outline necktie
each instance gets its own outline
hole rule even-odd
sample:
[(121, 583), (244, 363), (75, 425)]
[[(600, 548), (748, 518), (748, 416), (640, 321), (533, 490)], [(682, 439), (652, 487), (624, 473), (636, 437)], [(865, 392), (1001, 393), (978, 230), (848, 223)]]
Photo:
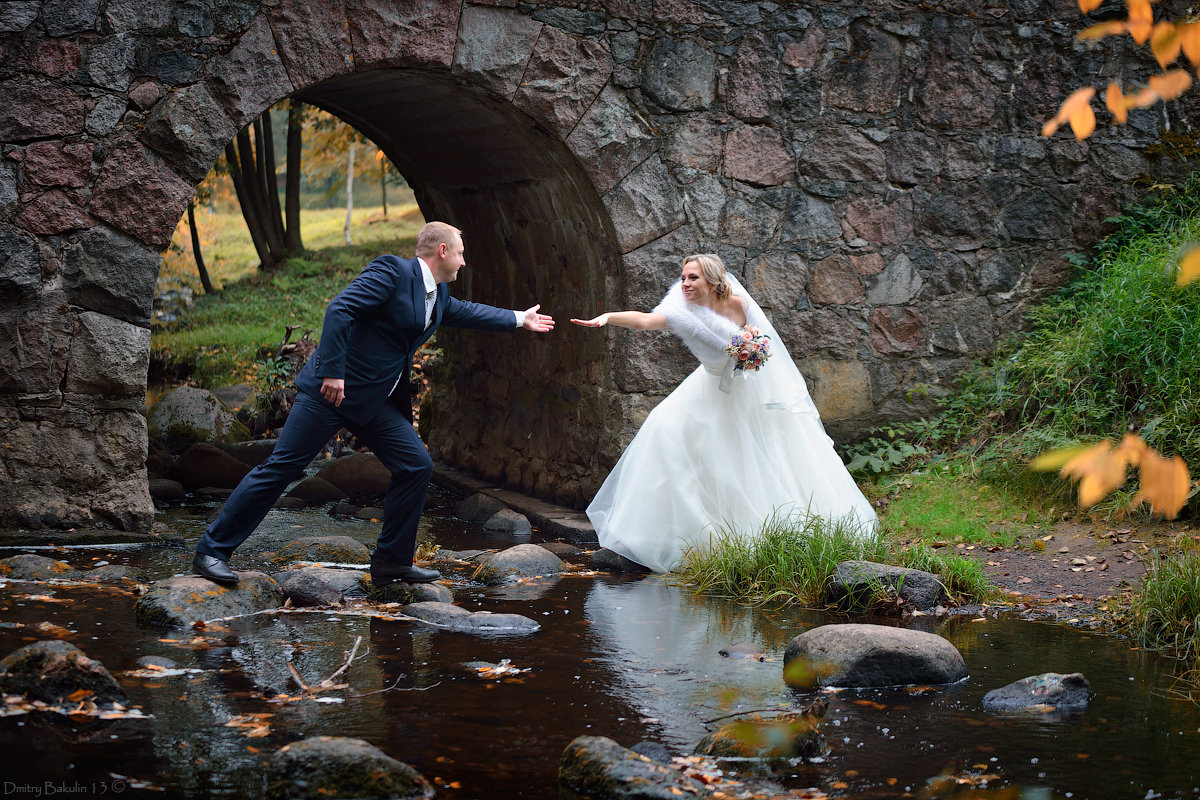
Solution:
[(425, 298), (425, 327), (428, 328), (431, 322), (436, 299), (436, 288), (435, 290), (427, 292)]

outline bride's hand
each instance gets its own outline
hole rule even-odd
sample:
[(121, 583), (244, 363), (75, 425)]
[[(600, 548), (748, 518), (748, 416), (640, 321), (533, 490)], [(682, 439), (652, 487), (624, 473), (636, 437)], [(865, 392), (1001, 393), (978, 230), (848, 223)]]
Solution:
[(584, 320), (572, 318), (570, 321), (577, 325), (587, 327), (603, 327), (609, 322), (609, 313), (605, 313), (589, 320)]

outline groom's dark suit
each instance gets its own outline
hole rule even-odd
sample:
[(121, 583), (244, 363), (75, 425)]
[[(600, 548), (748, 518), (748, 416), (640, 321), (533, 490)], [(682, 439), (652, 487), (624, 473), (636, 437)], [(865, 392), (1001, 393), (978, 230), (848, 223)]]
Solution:
[[(433, 462), (409, 421), (408, 373), (416, 350), (442, 325), (500, 331), (516, 331), (518, 320), (513, 311), (451, 298), (446, 284), (438, 283), (431, 322), (426, 328), (426, 290), (419, 261), (385, 254), (371, 262), (327, 307), (319, 348), (297, 376), (298, 395), (270, 458), (244, 477), (197, 546), (197, 552), (227, 561), (235, 548), (251, 534), (289, 483), (297, 478), (333, 435), (344, 425), (370, 447), (392, 474), (384, 504), (384, 521), (374, 557), (401, 565), (412, 563), (417, 529)], [(337, 408), (320, 394), (323, 378), (345, 379), (345, 397)]]

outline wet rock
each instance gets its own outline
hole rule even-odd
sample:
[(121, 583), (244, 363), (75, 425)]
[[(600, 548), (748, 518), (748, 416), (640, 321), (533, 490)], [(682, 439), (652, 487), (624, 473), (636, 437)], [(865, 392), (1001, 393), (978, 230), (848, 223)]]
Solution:
[(824, 707), (819, 714), (787, 714), (772, 716), (750, 715), (725, 724), (707, 735), (696, 745), (696, 755), (774, 760), (815, 757), (824, 754), (827, 748), (819, 726)]
[(489, 553), (480, 557), (481, 568), (477, 577), (486, 584), (493, 585), (517, 578), (553, 575), (561, 573), (563, 569), (562, 561), (555, 555), (544, 548), (531, 544), (520, 544), (497, 553)]
[(861, 607), (869, 603), (873, 594), (881, 589), (893, 597), (899, 596), (904, 602), (907, 609), (927, 610), (935, 607), (947, 598), (946, 590), (936, 575), (921, 571), (865, 561), (848, 561), (837, 564), (828, 591), (830, 601), (844, 606)]
[(784, 681), (794, 688), (812, 688), (829, 686), (850, 687), (874, 687), (917, 684), (948, 684), (965, 678), (968, 674), (962, 656), (950, 642), (940, 636), (922, 631), (867, 624), (832, 624), (814, 628), (792, 639), (784, 653)]
[(242, 383), (218, 387), (212, 390), (213, 394), (232, 410), (237, 411), (253, 399), (255, 391), (253, 385)]
[(199, 576), (191, 575), (179, 575), (156, 582), (146, 594), (138, 600), (134, 607), (135, 617), (149, 624), (166, 627), (184, 627), (202, 621), (249, 614), (280, 607), (283, 599), (278, 584), (268, 575), (255, 571), (238, 572), (239, 583), (232, 587), (223, 587)]
[(103, 582), (126, 582), (142, 583), (147, 581), (146, 575), (138, 569), (125, 565), (108, 564), (96, 567), (81, 574), (82, 579)]
[(323, 736), (305, 739), (285, 746), (276, 752), (267, 763), (266, 797), (293, 800), (299, 798), (358, 797), (392, 798), (399, 800), (434, 797), (434, 789), (422, 775), (409, 765), (391, 758), (374, 746), (359, 739)]
[(164, 503), (179, 502), (185, 499), (186, 495), (184, 487), (180, 482), (165, 478), (151, 478), (148, 483), (150, 495), (157, 503)]
[(327, 513), (331, 516), (355, 516), (361, 508), (360, 506), (350, 503), (341, 502), (333, 505)]
[(249, 432), (213, 393), (203, 389), (185, 386), (173, 390), (165, 395), (151, 407), (147, 414), (147, 424), (151, 436), (159, 439), (173, 452), (180, 452), (195, 442), (224, 442), (243, 441), (249, 438)]
[(178, 667), (177, 662), (167, 657), (150, 655), (141, 657), (135, 662), (139, 668), (152, 668), (173, 669)]
[(484, 524), (485, 530), (505, 532), (509, 533), (516, 537), (529, 537), (532, 533), (532, 528), (527, 516), (506, 508), (496, 512)]
[(355, 518), (367, 521), (382, 521), (384, 514), (383, 508), (375, 506), (365, 506), (356, 510), (353, 515)]
[(540, 546), (561, 558), (580, 555), (583, 552), (576, 546), (566, 542), (557, 541), (555, 542), (544, 542), (536, 543)]
[(1043, 713), (1049, 711), (1080, 711), (1086, 708), (1094, 693), (1085, 677), (1080, 673), (1061, 674), (1057, 673), (1046, 673), (1024, 678), (997, 689), (989, 691), (982, 700), (984, 710), (994, 713), (1033, 711)]
[(412, 584), (401, 582), (393, 583), (376, 589), (368, 578), (363, 582), (368, 588), (367, 596), (374, 602), (385, 603), (399, 603), (403, 605), (425, 602), (452, 603), (454, 594), (450, 588), (438, 583), (424, 583)]
[(600, 548), (593, 553), (590, 560), (590, 565), (592, 569), (605, 572), (624, 573), (650, 573), (650, 569), (607, 548)]
[(196, 491), (207, 487), (233, 490), (249, 471), (247, 466), (214, 445), (201, 442), (192, 445), (177, 459), (167, 477), (177, 481), (190, 491)]
[(339, 488), (355, 501), (360, 502), (373, 498), (382, 498), (386, 493), (391, 474), (374, 454), (365, 453), (345, 456), (335, 459), (317, 473), (317, 476)]
[(656, 762), (669, 765), (672, 761), (672, 757), (671, 753), (666, 746), (658, 742), (648, 741), (641, 741), (634, 744), (630, 749), (632, 751)]
[(100, 662), (90, 658), (75, 646), (64, 641), (55, 640), (32, 643), (16, 650), (0, 661), (0, 693), (23, 695), (30, 699), (57, 705), (81, 690), (91, 693), (90, 700), (98, 705), (128, 704), (129, 700), (121, 686)]
[(705, 785), (686, 776), (677, 770), (652, 760), (620, 745), (606, 737), (580, 736), (573, 740), (565, 749), (560, 759), (558, 773), (561, 786), (578, 793), (600, 800), (655, 800), (676, 797), (708, 797), (712, 792)]
[(297, 570), (286, 575), (282, 580), (278, 580), (279, 586), (285, 600), (290, 600), (293, 606), (302, 607), (341, 605), (344, 597), (341, 592), (317, 576), (304, 570)]
[(146, 464), (147, 472), (153, 475), (164, 476), (169, 472), (173, 464), (173, 458), (169, 450), (158, 439), (150, 438), (148, 444), (148, 452)]
[(286, 497), (300, 499), (311, 505), (318, 505), (328, 502), (339, 502), (347, 499), (348, 494), (331, 483), (319, 477), (314, 476), (305, 479), (287, 492)]
[(368, 573), (360, 570), (315, 566), (307, 566), (296, 568), (289, 568), (271, 576), (281, 585), (293, 575), (299, 573), (310, 575), (338, 591), (344, 597), (365, 597), (367, 593), (362, 584)]
[(222, 449), (249, 467), (253, 467), (263, 463), (267, 460), (273, 451), (277, 440), (273, 439), (256, 439), (251, 441), (218, 444)]
[(765, 654), (760, 646), (750, 642), (743, 642), (725, 647), (718, 651), (721, 656), (733, 659), (750, 659), (760, 661), (765, 661)]
[(35, 555), (18, 555), (0, 560), (0, 578), (21, 581), (41, 581), (77, 577), (77, 571), (67, 563), (43, 556)]
[(404, 606), (403, 613), (439, 628), (459, 632), (477, 634), (522, 634), (533, 633), (540, 629), (540, 624), (533, 620), (516, 614), (497, 614), (486, 612), (472, 612), (445, 602), (425, 601)]
[(370, 561), (370, 553), (367, 547), (353, 538), (346, 536), (328, 536), (324, 537), (304, 537), (290, 541), (279, 549), (274, 561), (278, 563), (289, 563), (295, 561), (326, 562), (354, 564), (362, 564)]
[(312, 504), (305, 500), (299, 498), (283, 496), (277, 499), (273, 505), (274, 508), (288, 510), (300, 510), (310, 507)]
[(482, 493), (478, 493), (461, 501), (454, 506), (454, 517), (472, 522), (484, 522), (500, 511), (507, 509), (506, 505), (501, 501)]

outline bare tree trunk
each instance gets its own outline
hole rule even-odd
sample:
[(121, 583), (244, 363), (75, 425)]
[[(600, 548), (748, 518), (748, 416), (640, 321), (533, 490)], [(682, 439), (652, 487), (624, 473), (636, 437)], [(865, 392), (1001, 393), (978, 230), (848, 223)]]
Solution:
[(351, 218), (353, 207), (353, 195), (354, 163), (356, 144), (352, 141), (349, 146), (348, 161), (348, 167), (346, 183), (346, 215), (344, 229), (345, 243), (348, 245), (352, 244), (350, 231), (351, 225)]
[(285, 209), (285, 244), (289, 255), (298, 255), (304, 251), (301, 237), (299, 196), (301, 181), (302, 122), (300, 102), (292, 99), (289, 104), (286, 160)]
[(262, 114), (254, 124), (256, 148), (254, 165), (258, 179), (254, 185), (258, 194), (264, 230), (269, 248), (273, 257), (272, 268), (283, 260), (285, 251), (282, 217), (279, 201), (269, 111)]
[(237, 151), (242, 148), (242, 137), (248, 135), (243, 131), (237, 135), (236, 140), (239, 146), (236, 150), (233, 142), (227, 144), (225, 152), (236, 195), (262, 268), (267, 268), (271, 262), (271, 255), (263, 236), (257, 212), (249, 189), (246, 185), (245, 175)]
[(194, 259), (205, 294), (214, 294), (215, 290), (212, 284), (203, 259), (199, 237), (194, 214), (194, 201), (189, 200), (187, 211), (187, 216)]

